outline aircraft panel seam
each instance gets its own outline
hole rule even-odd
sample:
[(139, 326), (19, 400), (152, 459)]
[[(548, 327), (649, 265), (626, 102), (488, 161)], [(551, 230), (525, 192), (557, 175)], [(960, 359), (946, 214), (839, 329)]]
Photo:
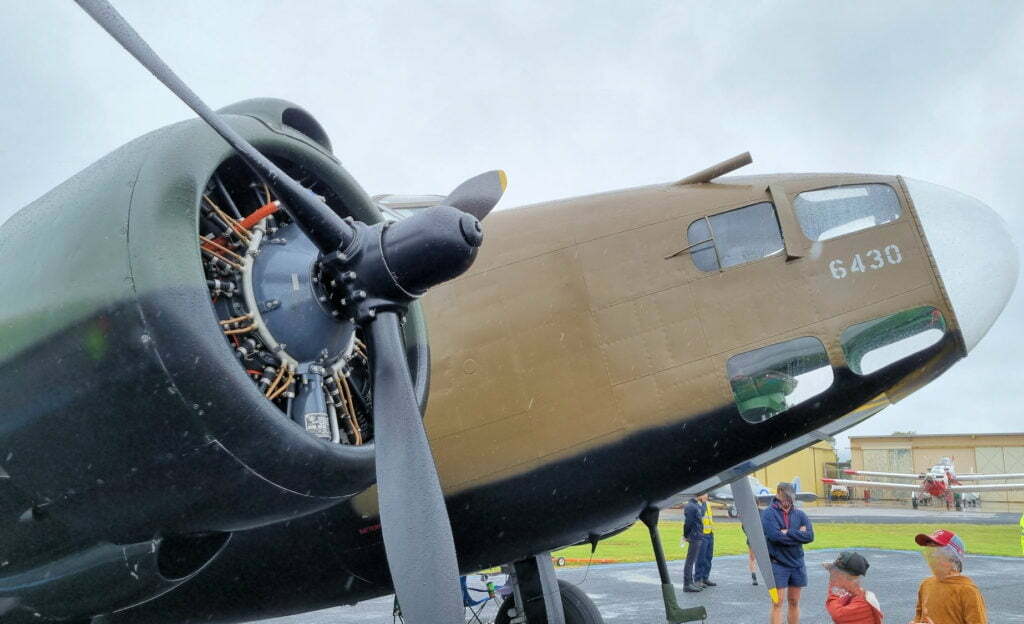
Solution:
[[(818, 325), (822, 321), (817, 321), (765, 337), (760, 340), (733, 347), (709, 354), (704, 357), (684, 363), (671, 366), (645, 374), (634, 377), (628, 380), (611, 383), (615, 387), (653, 375), (722, 356), (735, 350), (753, 346), (769, 340), (799, 332), (804, 329)], [(855, 309), (844, 312), (844, 316), (900, 297), (906, 296), (931, 287), (933, 285), (927, 282), (911, 288), (906, 291), (865, 305)], [(815, 337), (832, 339), (830, 337), (814, 335)], [(625, 338), (618, 341), (629, 339)]]

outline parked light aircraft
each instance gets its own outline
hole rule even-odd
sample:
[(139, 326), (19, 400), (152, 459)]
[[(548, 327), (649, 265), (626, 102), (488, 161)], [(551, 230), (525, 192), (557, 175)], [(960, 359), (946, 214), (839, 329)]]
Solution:
[(882, 477), (918, 481), (918, 483), (897, 483), (876, 481), (822, 478), (823, 483), (886, 490), (911, 491), (912, 503), (915, 509), (921, 501), (926, 501), (933, 497), (945, 501), (947, 508), (954, 507), (954, 495), (958, 493), (976, 493), (997, 491), (1024, 490), (1024, 483), (983, 484), (975, 483), (963, 483), (993, 480), (1024, 479), (1024, 473), (992, 474), (956, 474), (952, 460), (944, 457), (939, 463), (933, 466), (926, 472), (917, 474), (880, 472), (855, 470), (844, 470), (844, 474), (873, 477)]
[[(725, 505), (729, 517), (737, 517), (738, 511), (735, 502), (735, 495), (730, 487), (720, 487), (709, 492), (710, 501)], [(757, 478), (751, 475), (747, 477), (750, 483), (751, 490), (755, 497), (757, 504), (762, 506), (770, 504), (775, 495), (775, 491), (762, 484)], [(797, 504), (804, 502), (813, 502), (817, 500), (817, 495), (812, 492), (801, 492), (800, 487), (800, 479), (797, 475), (792, 482), (796, 495)]]
[[(283, 100), (248, 100), (214, 112), (205, 107), (104, 0), (77, 2), (202, 117), (156, 130), (125, 145), (18, 212), (0, 227), (0, 406), (0, 615), (5, 623), (239, 622), (358, 602), (395, 591), (408, 623), (462, 622), (458, 574), (513, 562), (519, 580), (502, 613), (517, 609), (531, 622), (599, 622), (596, 610), (562, 609), (559, 586), (546, 551), (611, 535), (643, 517), (658, 546), (655, 501), (736, 481), (760, 467), (851, 426), (929, 383), (970, 352), (998, 317), (1017, 281), (1017, 254), (1004, 224), (989, 207), (949, 189), (892, 175), (803, 173), (719, 178), (750, 160), (742, 156), (674, 182), (493, 212), (507, 181), (497, 170), (470, 179), (434, 206), (410, 208), (391, 222), (340, 165), (327, 133), (308, 111)], [(659, 555), (666, 595), (672, 587)], [(743, 526), (759, 527), (754, 509)]]

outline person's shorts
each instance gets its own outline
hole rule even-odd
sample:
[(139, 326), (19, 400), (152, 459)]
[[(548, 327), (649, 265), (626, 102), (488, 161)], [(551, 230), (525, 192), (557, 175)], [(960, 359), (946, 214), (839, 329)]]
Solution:
[(798, 567), (792, 567), (780, 565), (773, 562), (772, 567), (776, 587), (780, 588), (793, 587), (806, 587), (808, 583), (807, 578), (806, 567), (802, 565)]

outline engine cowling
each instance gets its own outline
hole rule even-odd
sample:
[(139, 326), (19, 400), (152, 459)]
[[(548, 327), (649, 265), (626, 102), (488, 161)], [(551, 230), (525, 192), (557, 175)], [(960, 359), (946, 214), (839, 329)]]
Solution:
[[(200, 120), (190, 120), (158, 130), (121, 147), (13, 216), (0, 229), (0, 290), (5, 302), (0, 311), (0, 467), (9, 478), (0, 480), (2, 512), (0, 546), (12, 571), (28, 569), (54, 552), (88, 548), (97, 543), (134, 544), (158, 534), (192, 534), (245, 529), (323, 509), (366, 488), (374, 481), (373, 441), (323, 440), (286, 416), (280, 400), (272, 401), (225, 331), (223, 312), (210, 300), (214, 287), (200, 253), (204, 196), (216, 171), (233, 166), (234, 152)], [(332, 156), (329, 141), (317, 122), (301, 108), (280, 100), (251, 100), (222, 110), (234, 128), (266, 155), (304, 171), (338, 213), (371, 223), (382, 219), (375, 205)], [(421, 406), (426, 399), (429, 359), (422, 316), (414, 304), (405, 326), (407, 352)]]

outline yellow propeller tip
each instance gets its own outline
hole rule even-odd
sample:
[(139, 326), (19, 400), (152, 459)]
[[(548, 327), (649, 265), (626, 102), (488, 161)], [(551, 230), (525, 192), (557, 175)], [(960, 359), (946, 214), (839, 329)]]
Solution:
[(779, 604), (779, 594), (777, 588), (770, 588), (768, 591), (773, 604)]
[(503, 170), (498, 170), (498, 173), (501, 189), (503, 193), (506, 190), (508, 181), (506, 172)]

